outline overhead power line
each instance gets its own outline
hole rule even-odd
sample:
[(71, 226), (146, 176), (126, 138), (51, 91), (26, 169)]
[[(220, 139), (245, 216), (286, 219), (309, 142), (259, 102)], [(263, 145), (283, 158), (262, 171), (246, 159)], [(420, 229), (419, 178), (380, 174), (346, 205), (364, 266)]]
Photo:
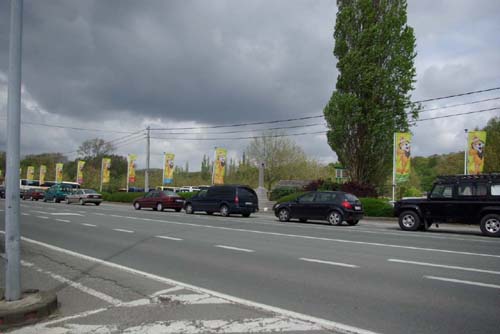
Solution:
[(446, 109), (454, 107), (469, 105), (485, 102), (490, 101), (499, 100), (500, 98), (500, 97), (493, 97), (495, 98), (491, 98), (473, 101), (468, 102), (464, 103), (457, 104), (446, 106), (432, 108), (420, 110), (419, 113), (419, 114), (423, 112), (438, 110), (442, 109)]
[(175, 138), (155, 137), (151, 137), (151, 139), (170, 140), (181, 140), (194, 141), (217, 140), (240, 140), (247, 139), (268, 138), (285, 137), (294, 136), (298, 136), (316, 134), (323, 134), (328, 132), (326, 131), (320, 131), (316, 132), (307, 132), (303, 133), (285, 134), (268, 135), (256, 136), (241, 137), (223, 138), (224, 137), (218, 138)]
[(446, 99), (463, 96), (476, 94), (478, 93), (482, 93), (491, 91), (500, 90), (500, 87), (496, 87), (492, 88), (473, 91), (462, 93), (451, 95), (440, 97), (433, 98), (422, 100), (412, 102), (414, 103), (422, 103), (429, 102), (433, 101)]
[(277, 130), (290, 129), (309, 127), (319, 126), (322, 125), (326, 126), (326, 123), (315, 123), (311, 124), (308, 124), (291, 126), (277, 127), (257, 129), (237, 130), (232, 131), (212, 132), (171, 132), (165, 133), (163, 134), (170, 135), (191, 135), (202, 134), (206, 135), (215, 134), (219, 135), (220, 134), (229, 134), (246, 132), (267, 131)]
[(496, 108), (492, 108), (474, 111), (459, 113), (455, 114), (451, 114), (433, 117), (421, 119), (417, 120), (416, 122), (432, 120), (446, 118), (454, 117), (463, 115), (479, 113), (496, 110), (500, 110), (500, 107), (494, 107)]

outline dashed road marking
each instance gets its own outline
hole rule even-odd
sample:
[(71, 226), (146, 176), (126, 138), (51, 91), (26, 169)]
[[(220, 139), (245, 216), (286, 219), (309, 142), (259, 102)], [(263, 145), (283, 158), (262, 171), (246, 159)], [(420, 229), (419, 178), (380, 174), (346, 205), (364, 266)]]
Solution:
[(80, 224), (86, 226), (91, 227), (95, 227), (98, 225), (93, 224), (85, 223)]
[(412, 261), (401, 260), (397, 259), (388, 259), (387, 261), (391, 262), (407, 264), (410, 264), (422, 266), (437, 267), (441, 268), (468, 271), (484, 273), (500, 275), (500, 271), (495, 271), (482, 269), (456, 266), (446, 265), (431, 263)]
[(61, 222), (70, 223), (71, 221), (70, 220), (60, 219), (54, 219), (57, 221)]
[(305, 258), (298, 258), (303, 261), (316, 263), (325, 264), (331, 265), (338, 266), (353, 268), (359, 268), (359, 266), (355, 265), (337, 262), (328, 261), (315, 259)]
[(37, 218), (44, 219), (49, 219), (49, 217), (43, 216), (36, 216)]
[(21, 215), (26, 216), (30, 216), (30, 214), (28, 213), (21, 213)]
[(444, 281), (447, 282), (463, 284), (491, 288), (500, 289), (500, 285), (491, 284), (479, 282), (469, 281), (465, 280), (461, 280), (450, 278), (431, 276), (424, 276), (424, 278), (434, 280)]
[(172, 237), (167, 236), (163, 236), (159, 235), (160, 236), (155, 236), (156, 238), (165, 239), (177, 241), (181, 241), (184, 239)]
[(134, 231), (122, 229), (113, 229), (114, 231), (128, 233), (134, 233)]
[(222, 245), (215, 245), (215, 247), (226, 249), (238, 251), (247, 252), (254, 252), (254, 250), (247, 249), (235, 247)]

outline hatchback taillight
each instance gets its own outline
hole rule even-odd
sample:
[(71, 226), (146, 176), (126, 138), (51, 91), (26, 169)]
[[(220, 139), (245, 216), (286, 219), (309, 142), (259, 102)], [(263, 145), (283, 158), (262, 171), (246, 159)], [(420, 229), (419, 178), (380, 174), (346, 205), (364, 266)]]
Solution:
[(352, 203), (350, 203), (346, 200), (344, 200), (341, 205), (346, 209), (351, 209), (353, 208), (351, 204)]

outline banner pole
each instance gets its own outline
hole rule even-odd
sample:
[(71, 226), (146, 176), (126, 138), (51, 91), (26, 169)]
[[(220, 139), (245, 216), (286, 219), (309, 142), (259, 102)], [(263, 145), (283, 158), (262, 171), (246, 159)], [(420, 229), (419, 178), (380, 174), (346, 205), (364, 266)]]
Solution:
[(129, 171), (130, 163), (130, 154), (127, 154), (127, 168), (126, 185), (126, 191), (128, 194), (129, 190), (129, 177), (130, 169)]
[(217, 157), (217, 147), (214, 147), (214, 159), (212, 163), (212, 178), (211, 185), (214, 185), (215, 170), (216, 166), (215, 164)]
[(103, 184), (103, 167), (104, 159), (103, 161), (104, 157), (101, 162), (101, 166), (100, 179), (100, 192), (102, 192)]
[(395, 202), (396, 181), (396, 133), (394, 133), (393, 136), (393, 164), (392, 183), (392, 202)]

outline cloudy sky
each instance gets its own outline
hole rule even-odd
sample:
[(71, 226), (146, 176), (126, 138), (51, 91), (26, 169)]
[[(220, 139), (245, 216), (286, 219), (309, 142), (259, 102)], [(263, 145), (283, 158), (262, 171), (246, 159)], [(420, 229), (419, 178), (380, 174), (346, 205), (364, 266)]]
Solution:
[[(46, 152), (65, 152), (70, 159), (76, 158), (76, 149), (84, 140), (97, 137), (113, 141), (119, 154), (138, 153), (140, 167), (144, 167), (146, 142), (142, 130), (148, 126), (155, 129), (198, 128), (194, 129), (152, 131), (152, 167), (161, 167), (162, 152), (174, 152), (179, 166), (188, 161), (192, 170), (199, 169), (202, 154), (212, 155), (214, 146), (227, 147), (231, 157), (239, 158), (250, 140), (233, 138), (260, 136), (265, 128), (311, 125), (284, 130), (288, 134), (318, 132), (325, 129), (320, 119), (232, 128), (198, 129), (205, 126), (276, 120), (320, 115), (334, 88), (337, 76), (336, 61), (332, 53), (336, 6), (334, 0), (212, 0), (138, 1), (24, 0), (23, 66), (22, 155)], [(496, 0), (409, 0), (408, 19), (416, 34), (418, 55), (416, 60), (417, 80), (414, 101), (500, 86), (500, 2)], [(414, 134), (413, 151), (417, 156), (462, 150), (464, 144), (463, 130), (484, 126), (490, 118), (500, 114), (497, 110), (464, 116), (419, 122), (412, 130)], [(423, 108), (450, 107), (422, 112), (421, 119), (500, 106), (500, 90), (490, 92), (428, 103)], [(0, 150), (5, 150), (8, 58), (9, 0), (0, 1)], [(292, 137), (311, 156), (322, 162), (337, 161), (323, 133)], [(485, 99), (490, 101), (458, 107), (448, 106)], [(187, 140), (198, 138), (220, 138), (216, 140)], [(41, 124), (58, 125), (63, 127), (48, 127)], [(94, 129), (85, 132), (74, 128)]]

